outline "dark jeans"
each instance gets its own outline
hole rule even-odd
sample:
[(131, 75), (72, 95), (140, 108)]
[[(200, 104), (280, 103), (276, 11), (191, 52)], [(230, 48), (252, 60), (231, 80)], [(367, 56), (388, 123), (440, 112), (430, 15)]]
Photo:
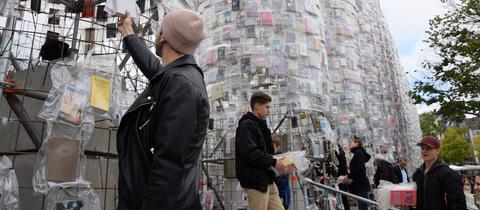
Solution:
[[(358, 207), (359, 210), (368, 210), (368, 206), (367, 204), (363, 202), (357, 201)], [(362, 191), (360, 192), (351, 192), (354, 194), (361, 197), (368, 199), (368, 192), (366, 191)]]
[[(342, 198), (342, 202), (344, 207), (344, 210), (350, 210), (349, 202), (348, 201), (348, 197), (343, 195), (340, 197)], [(348, 193), (348, 191), (347, 187), (343, 184), (340, 184), (338, 185), (340, 190), (345, 191), (347, 191)]]
[(291, 201), (290, 188), (285, 188), (287, 189), (279, 189), (279, 195), (282, 200), (282, 203), (285, 209), (286, 210), (289, 208), (290, 202)]

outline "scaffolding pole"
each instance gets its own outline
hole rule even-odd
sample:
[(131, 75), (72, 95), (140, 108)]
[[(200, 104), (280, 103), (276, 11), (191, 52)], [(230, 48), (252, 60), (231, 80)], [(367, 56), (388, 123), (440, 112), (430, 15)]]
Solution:
[[(3, 30), (2, 38), (2, 42), (0, 46), (1, 51), (0, 66), (0, 83), (4, 83), (5, 79), (10, 63), (9, 63), (12, 45), (13, 41), (16, 18), (16, 17), (12, 15), (7, 18), (6, 23), (5, 30)], [(0, 84), (0, 96), (3, 92), (3, 88)], [(1, 96), (0, 98), (0, 103), (1, 101)]]

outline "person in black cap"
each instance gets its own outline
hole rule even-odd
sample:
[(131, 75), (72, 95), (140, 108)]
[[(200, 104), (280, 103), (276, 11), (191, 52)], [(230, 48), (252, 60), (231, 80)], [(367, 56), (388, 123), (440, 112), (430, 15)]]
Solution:
[(467, 210), (466, 205), (465, 196), (463, 192), (462, 184), (460, 175), (447, 166), (449, 165), (439, 158), (440, 150), (439, 140), (431, 136), (426, 136), (416, 145), (421, 146), (421, 157), (425, 162), (417, 169), (413, 175), (413, 179), (417, 185), (417, 210)]

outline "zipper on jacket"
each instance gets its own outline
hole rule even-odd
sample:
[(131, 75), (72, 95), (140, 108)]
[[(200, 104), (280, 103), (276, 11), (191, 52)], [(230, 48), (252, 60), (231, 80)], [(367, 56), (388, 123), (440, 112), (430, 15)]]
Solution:
[(145, 102), (135, 107), (131, 110), (127, 111), (124, 116), (127, 114), (132, 112), (145, 105), (147, 105), (151, 103), (151, 101), (146, 101), (148, 102)]
[(156, 101), (154, 101), (151, 106), (150, 105), (149, 112), (151, 112), (152, 111), (156, 104)]
[(142, 130), (150, 121), (150, 120), (149, 118), (146, 122), (139, 127), (139, 130)]

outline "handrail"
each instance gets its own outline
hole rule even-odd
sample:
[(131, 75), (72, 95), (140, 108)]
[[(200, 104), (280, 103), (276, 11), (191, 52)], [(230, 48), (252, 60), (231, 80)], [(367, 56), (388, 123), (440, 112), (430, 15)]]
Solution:
[(378, 206), (378, 203), (372, 200), (361, 197), (344, 191), (328, 186), (314, 181), (308, 178), (303, 178), (304, 184), (309, 184), (314, 185), (323, 189), (341, 194), (367, 204), (372, 205)]

